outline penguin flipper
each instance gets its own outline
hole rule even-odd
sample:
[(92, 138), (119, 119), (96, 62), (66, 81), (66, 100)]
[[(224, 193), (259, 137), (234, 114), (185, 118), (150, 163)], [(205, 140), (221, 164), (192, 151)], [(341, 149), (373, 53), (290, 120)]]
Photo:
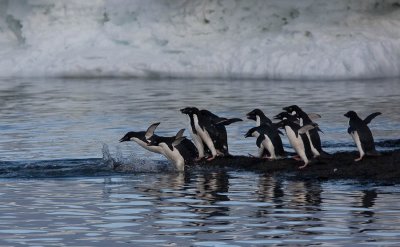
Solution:
[(315, 128), (318, 128), (318, 125), (316, 124), (310, 124), (306, 125), (302, 127), (297, 131), (301, 134), (307, 133), (306, 132)]
[(381, 112), (376, 112), (374, 113), (373, 113), (366, 117), (363, 121), (366, 125), (370, 123), (375, 117), (382, 114)]
[(310, 120), (315, 120), (321, 118), (321, 115), (314, 113), (310, 113), (308, 114), (307, 114)]
[(174, 140), (171, 144), (171, 146), (176, 146), (180, 144), (185, 138), (186, 140), (186, 137), (182, 136)]
[(155, 134), (154, 133), (154, 132), (156, 128), (157, 128), (160, 123), (161, 122), (156, 122), (158, 123), (153, 123), (153, 124), (149, 126), (145, 133), (145, 138), (148, 139)]
[(355, 131), (355, 128), (354, 128), (350, 126), (347, 131), (348, 133), (349, 134), (350, 134)]
[(185, 129), (180, 129), (175, 136), (175, 139), (179, 139), (179, 138), (183, 137), (183, 132), (184, 134)]
[(257, 147), (259, 147), (260, 149), (261, 144), (264, 140), (265, 138), (264, 134), (260, 134), (257, 139), (256, 142)]
[(217, 121), (216, 124), (222, 124), (226, 126), (227, 125), (229, 125), (236, 122), (243, 121), (242, 119), (238, 118), (230, 118), (232, 119), (221, 118), (220, 121)]

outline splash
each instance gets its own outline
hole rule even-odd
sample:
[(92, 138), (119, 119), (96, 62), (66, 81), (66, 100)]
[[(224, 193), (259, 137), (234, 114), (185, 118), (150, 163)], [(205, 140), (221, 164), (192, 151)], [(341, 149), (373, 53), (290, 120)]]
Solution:
[(173, 166), (166, 161), (164, 162), (144, 159), (137, 158), (135, 154), (131, 153), (130, 155), (125, 157), (118, 146), (116, 147), (116, 151), (115, 155), (112, 155), (109, 150), (108, 144), (103, 144), (102, 150), (103, 156), (103, 162), (109, 167), (114, 170), (119, 172), (132, 173), (145, 173), (174, 171)]

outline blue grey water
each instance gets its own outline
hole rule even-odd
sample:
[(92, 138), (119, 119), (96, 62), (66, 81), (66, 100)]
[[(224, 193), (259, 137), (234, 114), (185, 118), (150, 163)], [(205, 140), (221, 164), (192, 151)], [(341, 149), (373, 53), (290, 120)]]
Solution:
[[(400, 138), (400, 80), (310, 82), (300, 81), (183, 80), (99, 79), (1, 79), (0, 87), (0, 246), (267, 246), (302, 246), (315, 245), (338, 246), (400, 246), (400, 186), (353, 180), (335, 181), (298, 181), (268, 174), (230, 170), (223, 171), (195, 170), (189, 173), (179, 173), (160, 155), (149, 153), (133, 143), (118, 143), (119, 139), (129, 130), (145, 130), (151, 123), (161, 121), (156, 133), (163, 135), (173, 135), (181, 128), (187, 127), (185, 116), (179, 113), (179, 109), (186, 106), (195, 106), (208, 109), (222, 116), (245, 118), (246, 113), (256, 107), (262, 109), (269, 116), (279, 113), (284, 106), (297, 104), (307, 111), (322, 115), (318, 122), (324, 133), (321, 137), (326, 150), (330, 152), (356, 149), (347, 132), (347, 119), (342, 115), (351, 109), (364, 116), (375, 111), (383, 112), (370, 124), (380, 151), (394, 148), (383, 141)], [(247, 120), (228, 127), (230, 153), (244, 155), (257, 153), (254, 139), (244, 139), (243, 135), (255, 123)], [(113, 170), (113, 162), (121, 163), (123, 169)]]

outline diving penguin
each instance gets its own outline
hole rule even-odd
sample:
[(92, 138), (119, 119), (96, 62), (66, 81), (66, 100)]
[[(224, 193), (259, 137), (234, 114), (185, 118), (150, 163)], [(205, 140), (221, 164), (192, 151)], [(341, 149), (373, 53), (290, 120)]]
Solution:
[[(178, 171), (184, 171), (185, 165), (192, 164), (197, 156), (198, 155), (197, 150), (193, 143), (185, 137), (183, 136), (169, 137), (165, 137), (153, 136), (150, 140), (148, 144), (150, 146), (156, 146), (162, 148), (164, 154), (175, 166)], [(178, 131), (183, 133), (184, 129)]]
[(160, 147), (156, 146), (148, 146), (148, 139), (152, 137), (152, 136), (156, 136), (154, 133), (155, 130), (160, 123), (159, 122), (151, 124), (146, 131), (142, 131), (134, 132), (136, 131), (131, 131), (125, 134), (119, 141), (120, 142), (133, 141), (140, 145), (142, 147), (149, 151), (157, 153), (162, 154), (162, 150)]

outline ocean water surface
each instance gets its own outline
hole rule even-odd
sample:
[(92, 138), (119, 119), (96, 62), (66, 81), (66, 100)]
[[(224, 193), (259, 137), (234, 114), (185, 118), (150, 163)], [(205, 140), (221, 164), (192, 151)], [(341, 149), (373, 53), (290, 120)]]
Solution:
[[(370, 125), (377, 143), (377, 149), (381, 151), (396, 148), (385, 141), (400, 138), (400, 80), (310, 82), (302, 81), (180, 80), (54, 79), (1, 79), (0, 87), (0, 246), (263, 246), (268, 245), (285, 246), (331, 245), (374, 246), (400, 245), (400, 228), (398, 221), (400, 214), (400, 186), (353, 180), (339, 181), (297, 181), (268, 174), (230, 170), (222, 171), (195, 170), (188, 173), (178, 173), (164, 157), (146, 151), (134, 143), (117, 142), (126, 132), (144, 130), (152, 123), (161, 122), (155, 133), (162, 135), (174, 135), (179, 129), (187, 127), (187, 119), (178, 110), (190, 105), (208, 109), (223, 117), (241, 117), (245, 121), (232, 124), (227, 128), (230, 152), (238, 155), (257, 154), (254, 138), (244, 138), (244, 134), (255, 123), (245, 119), (245, 114), (255, 108), (260, 108), (270, 117), (280, 112), (282, 107), (298, 103), (305, 111), (321, 114), (322, 118), (317, 121), (324, 132), (320, 137), (327, 152), (357, 150), (347, 132), (348, 119), (342, 115), (349, 110), (355, 110), (363, 117), (375, 111), (383, 112)], [(113, 170), (115, 161), (122, 165), (122, 169)], [(290, 151), (287, 140), (283, 138), (286, 150)]]

